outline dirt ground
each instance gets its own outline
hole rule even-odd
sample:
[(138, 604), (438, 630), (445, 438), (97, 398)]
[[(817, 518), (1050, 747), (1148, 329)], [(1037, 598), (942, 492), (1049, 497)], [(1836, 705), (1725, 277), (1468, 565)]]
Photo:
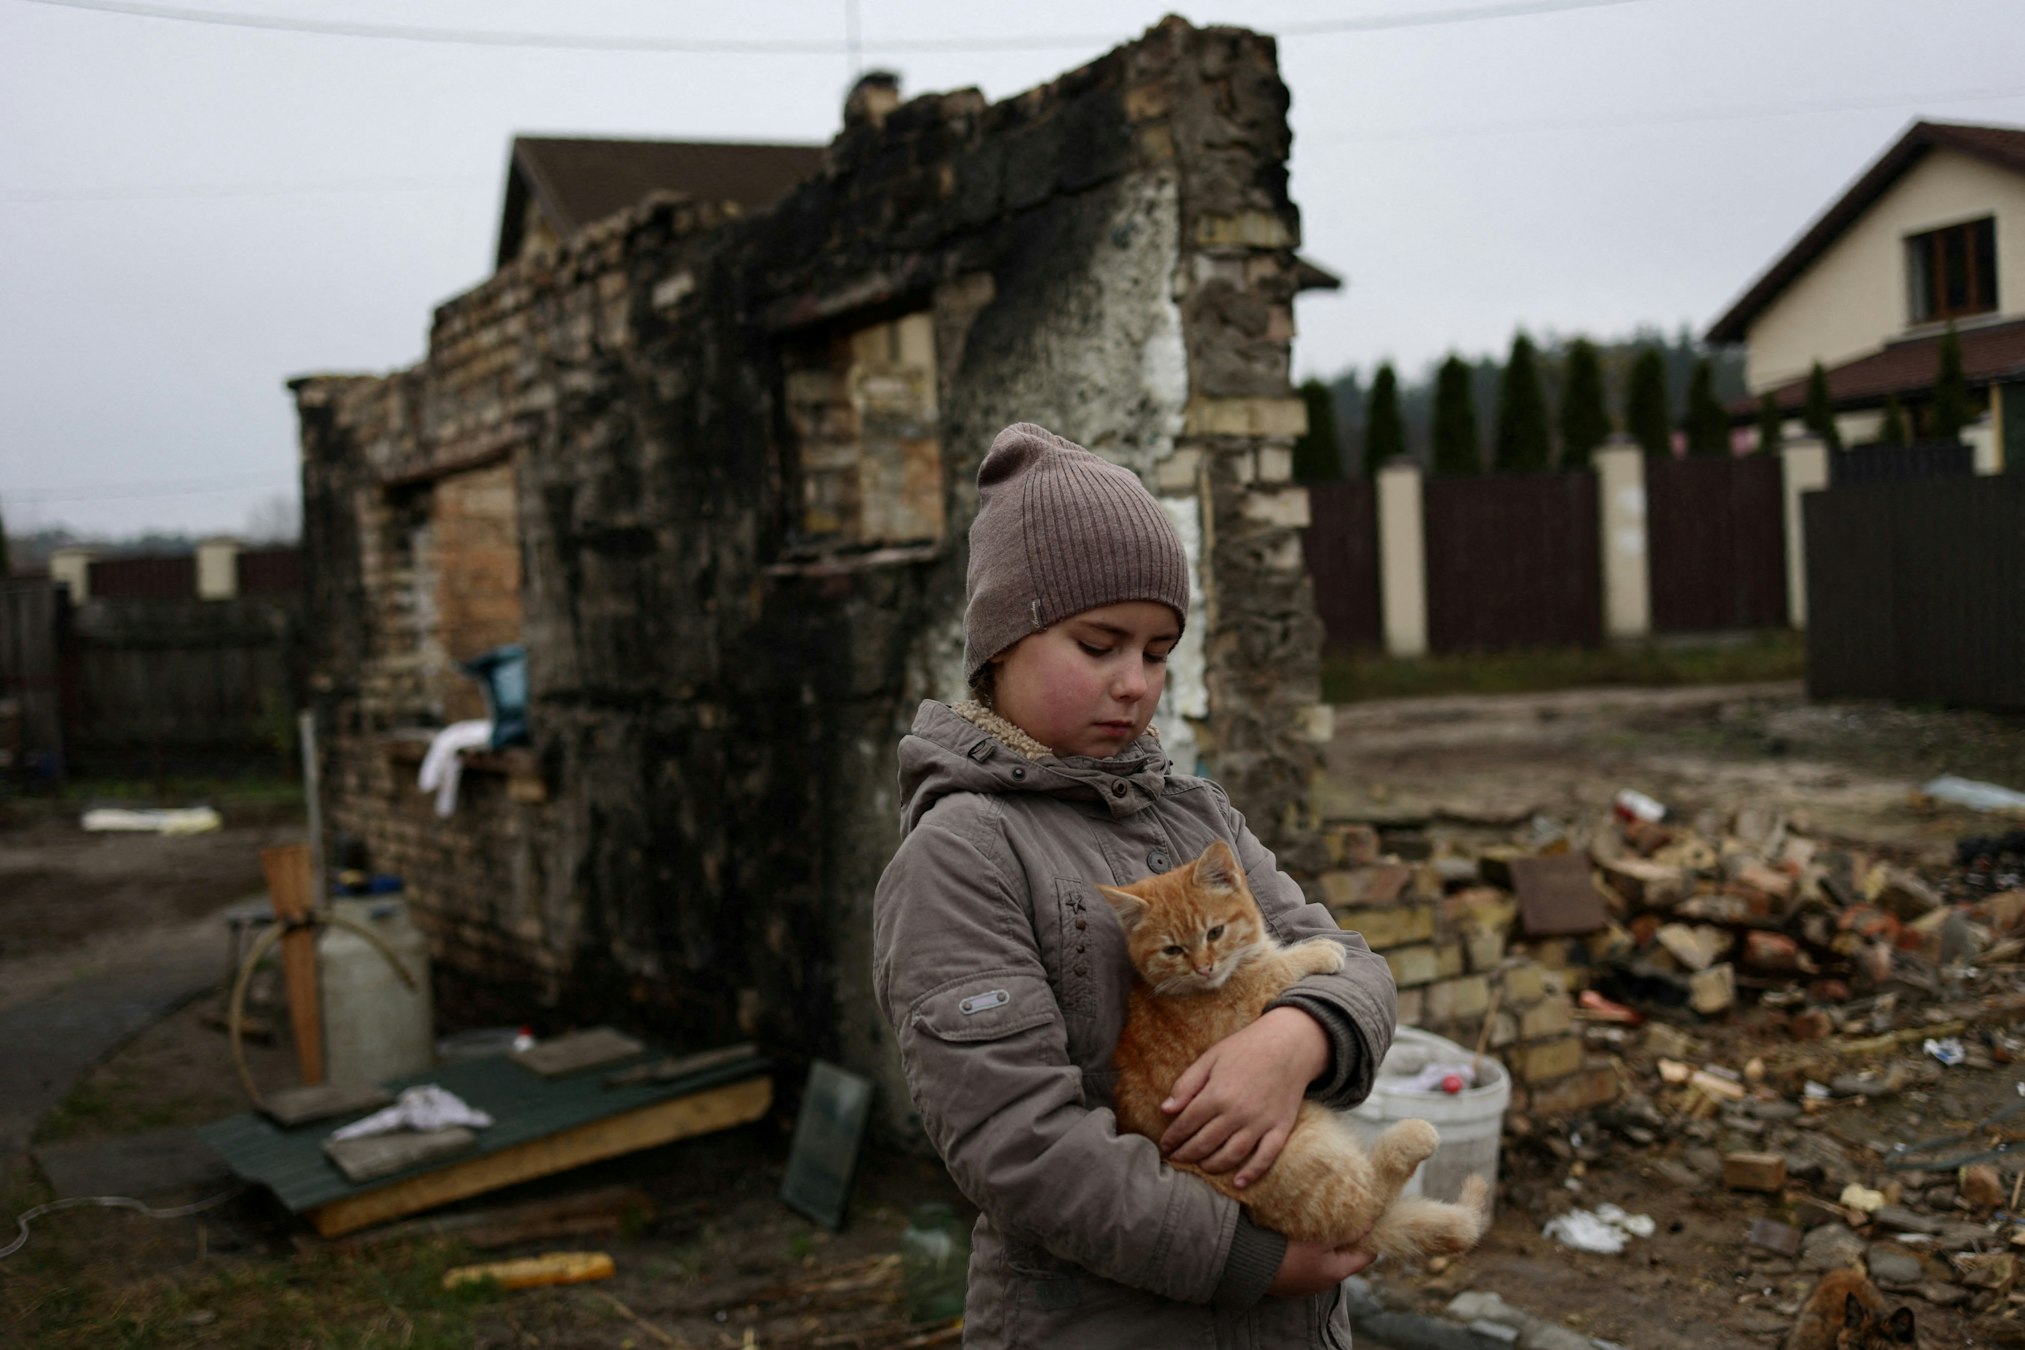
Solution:
[[(2010, 823), (1919, 802), (1911, 790), (1943, 771), (2025, 787), (2025, 720), (1861, 705), (1808, 705), (1794, 685), (1403, 700), (1338, 708), (1324, 806), (1329, 818), (1417, 825), (1459, 845), (1526, 838), (1535, 819), (1592, 819), (1621, 787), (1639, 788), (1684, 816), (1769, 804), (1821, 839), (1859, 843), (1909, 865), (1944, 866), (1958, 837)], [(1715, 1152), (1749, 1145), (1710, 1122), (1664, 1119), (1639, 1033), (1604, 1030), (1625, 1062), (1626, 1102), (1573, 1130), (1539, 1127), (1506, 1137), (1496, 1226), (1479, 1250), (1439, 1270), (1374, 1271), (1386, 1299), (1429, 1313), (1463, 1290), (1489, 1290), (1536, 1315), (1637, 1350), (1774, 1346), (1814, 1275), (1746, 1241), (1753, 1218), (1790, 1219), (1775, 1199), (1725, 1191), (1705, 1170)], [(519, 1292), (476, 1310), (468, 1343), (483, 1346), (888, 1346), (945, 1343), (900, 1323), (893, 1253), (910, 1209), (926, 1199), (963, 1205), (933, 1162), (879, 1153), (865, 1160), (847, 1229), (834, 1236), (778, 1202), (788, 1126), (776, 1120), (652, 1151), (486, 1200), (490, 1204), (624, 1181), (653, 1197), (652, 1220), (590, 1242), (615, 1256), (617, 1276), (597, 1285)], [(287, 819), (230, 820), (224, 832), (184, 840), (80, 835), (73, 819), (18, 811), (0, 816), (0, 1007), (39, 996), (78, 974), (126, 961), (154, 928), (212, 922), (219, 909), (260, 891), (257, 848), (300, 831)], [(1769, 1057), (1782, 1087), (1831, 1070), (1888, 1069), (1898, 1091), (1769, 1128), (1833, 1139), (1867, 1186), (1889, 1179), (1881, 1161), (1894, 1143), (1969, 1132), (2020, 1096), (2018, 1066), (1942, 1068), (1910, 1046), (1859, 1064), (1817, 1065), (1786, 1044), (1770, 1008), (1745, 1008), (1729, 1023), (1687, 1025), (1697, 1060), (1741, 1066), (1754, 1054)], [(79, 1210), (40, 1220), (32, 1243), (94, 1264), (94, 1279), (200, 1281), (217, 1271), (324, 1260), (273, 1205), (247, 1195), (195, 1219), (159, 1222), (113, 1211)], [(212, 996), (167, 1019), (101, 1065), (44, 1132), (77, 1141), (215, 1118), (243, 1108)], [(1609, 1201), (1654, 1219), (1656, 1231), (1615, 1257), (1573, 1252), (1539, 1235), (1551, 1214)], [(1926, 1346), (2025, 1345), (2001, 1298), (1947, 1306), (1910, 1293)], [(8, 1212), (45, 1194), (19, 1170), (0, 1179), (0, 1246), (9, 1236)], [(232, 1344), (212, 1312), (194, 1309), (187, 1334), (133, 1343)], [(262, 1082), (287, 1080), (288, 1051), (256, 1044), (251, 1069)], [(1943, 1206), (1950, 1177), (1912, 1173), (1901, 1184)], [(1812, 1185), (1831, 1199), (1840, 1186), (1831, 1170)]]

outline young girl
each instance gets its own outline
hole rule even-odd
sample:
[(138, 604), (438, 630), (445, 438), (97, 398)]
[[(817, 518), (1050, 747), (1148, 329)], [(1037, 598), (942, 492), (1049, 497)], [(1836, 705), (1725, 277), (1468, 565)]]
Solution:
[[(966, 672), (979, 699), (954, 706), (926, 701), (900, 748), (904, 840), (877, 888), (874, 935), (877, 996), (896, 1034), (915, 1108), (956, 1182), (982, 1212), (973, 1236), (965, 1346), (1075, 1348), (1349, 1346), (1350, 1326), (1338, 1285), (1372, 1258), (1298, 1243), (1251, 1224), (1240, 1207), (1163, 1158), (1254, 1181), (1276, 1158), (1304, 1094), (1341, 1109), (1363, 1100), (1395, 1030), (1396, 993), (1385, 962), (1303, 897), (1215, 783), (1174, 772), (1149, 727), (1188, 607), (1188, 562), (1167, 517), (1132, 474), (1039, 427), (1020, 423), (1001, 432), (982, 465), (967, 579)], [(1123, 885), (1193, 859), (1217, 837), (1233, 846), (1276, 938), (1286, 943), (1321, 934), (1343, 941), (1348, 960), (1342, 973), (1302, 980), (1250, 1027), (1215, 1046), (1184, 1074), (1165, 1105), (1174, 1121), (1160, 1144), (1117, 1131), (1111, 1109), (1111, 1060), (1133, 974), (1118, 924), (1094, 884)]]

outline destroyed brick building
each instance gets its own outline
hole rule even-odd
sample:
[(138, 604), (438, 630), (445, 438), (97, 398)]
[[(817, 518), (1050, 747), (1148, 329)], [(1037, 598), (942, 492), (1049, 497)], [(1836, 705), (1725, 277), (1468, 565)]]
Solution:
[[(1299, 543), (1307, 496), (1289, 477), (1303, 410), (1288, 381), (1299, 220), (1287, 192), (1287, 96), (1269, 38), (1172, 20), (1053, 83), (992, 106), (971, 89), (899, 102), (886, 85), (862, 85), (816, 172), (764, 210), (661, 195), (554, 240), (524, 231), (495, 276), (438, 308), (423, 361), (387, 376), (316, 375), (292, 382), (299, 409), (326, 842), (353, 862), (401, 876), (454, 1002), (518, 1019), (611, 1017), (703, 1041), (745, 1033), (777, 1048), (887, 1072), (869, 981), (869, 896), (897, 835), (893, 748), (920, 698), (959, 694), (964, 548), (978, 460), (999, 427), (1026, 418), (1051, 426), (1140, 473), (1170, 512), (1195, 558), (1198, 604), (1160, 726), (1179, 762), (1213, 769), (1260, 831), (1298, 867), (1320, 859), (1306, 803), (1327, 718), (1317, 699), (1319, 629)], [(438, 820), (412, 783), (427, 731), (482, 712), (479, 690), (454, 664), (509, 642), (526, 647), (531, 743), (469, 758), (455, 814)]]

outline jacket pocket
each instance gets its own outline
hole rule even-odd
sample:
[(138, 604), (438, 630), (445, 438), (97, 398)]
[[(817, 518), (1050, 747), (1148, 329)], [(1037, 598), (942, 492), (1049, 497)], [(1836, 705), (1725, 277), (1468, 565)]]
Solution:
[(930, 991), (917, 1000), (911, 1020), (925, 1032), (944, 1042), (961, 1043), (996, 1040), (1045, 1023), (1055, 1017), (1054, 997), (1045, 979), (1026, 973), (986, 972), (962, 976)]

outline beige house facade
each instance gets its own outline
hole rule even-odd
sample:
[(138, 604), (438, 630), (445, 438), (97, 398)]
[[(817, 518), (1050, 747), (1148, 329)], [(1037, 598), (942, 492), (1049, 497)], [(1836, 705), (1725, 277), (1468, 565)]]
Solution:
[[(1942, 336), (1952, 324), (1960, 339), (1972, 398), (1984, 417), (1967, 431), (1980, 468), (1990, 472), (2025, 453), (2025, 296), (2025, 128), (1916, 122), (1763, 273), (1707, 332), (1710, 342), (1746, 343), (1748, 397), (1731, 410), (1740, 421), (1756, 416), (1758, 400), (1769, 391), (1792, 417), (1800, 414), (1812, 366), (1823, 365), (1845, 445), (1875, 438), (1887, 398), (1907, 409), (1918, 437), (1921, 409), (1931, 398)], [(2003, 425), (2007, 392), (2014, 426)]]

